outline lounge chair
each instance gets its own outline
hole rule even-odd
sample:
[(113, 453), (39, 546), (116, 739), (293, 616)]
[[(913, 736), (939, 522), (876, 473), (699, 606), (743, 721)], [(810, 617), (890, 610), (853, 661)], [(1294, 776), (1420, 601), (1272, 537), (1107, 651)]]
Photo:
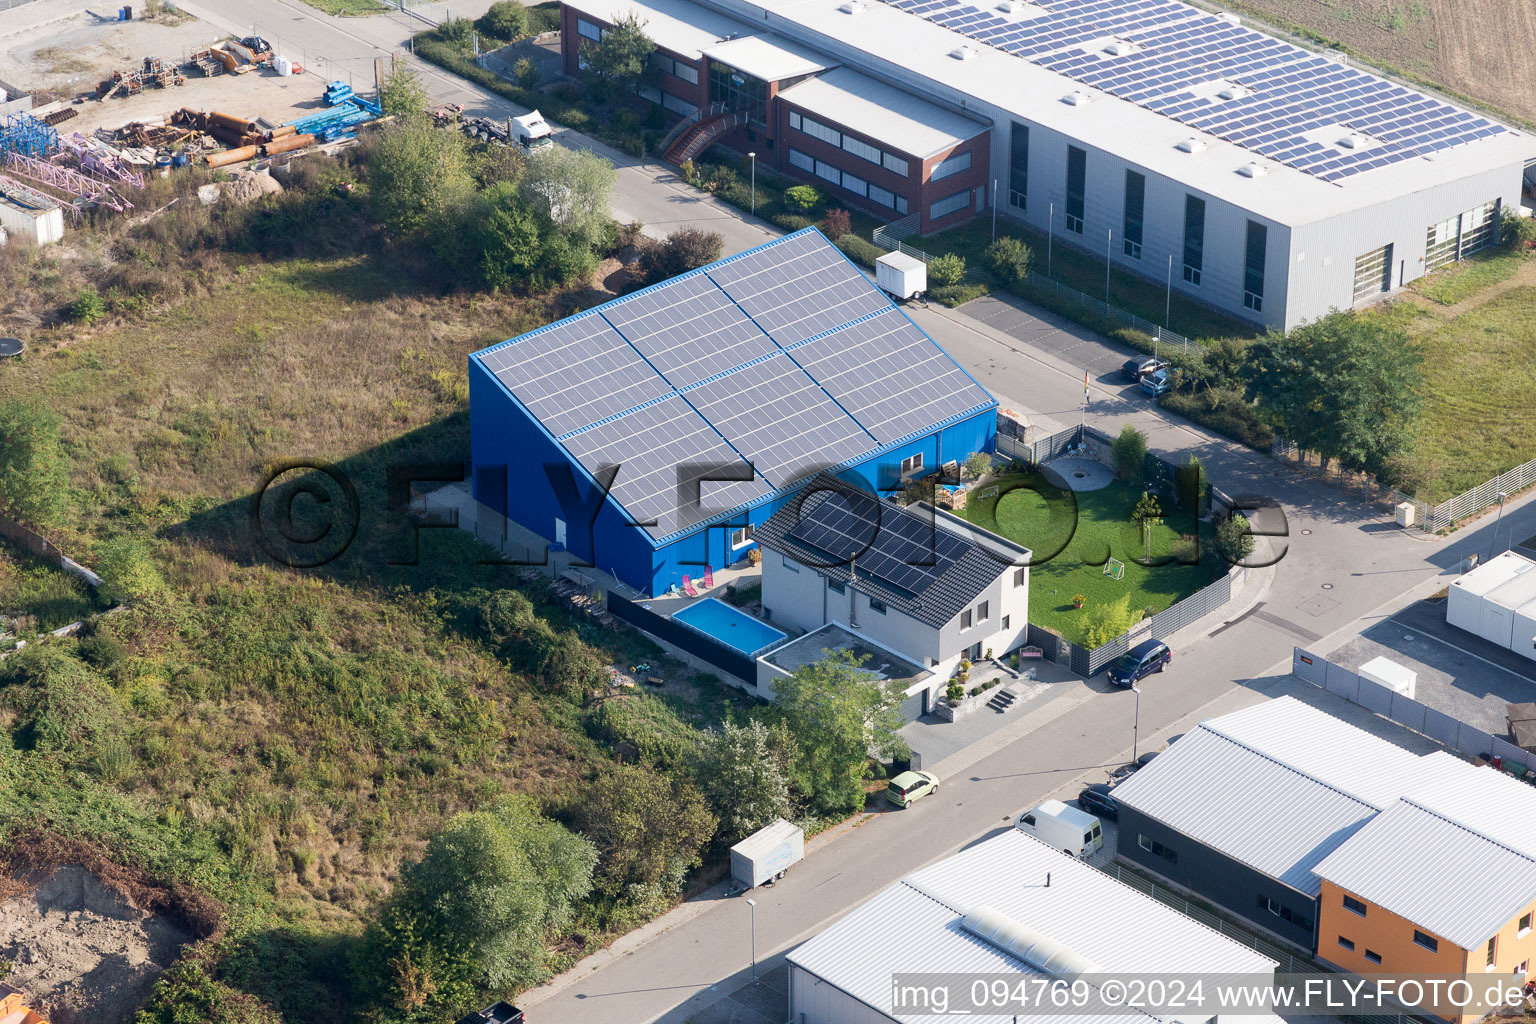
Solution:
[(703, 578), (703, 585), (705, 589), (712, 589), (715, 585), (712, 569), (712, 567), (706, 567)]
[(691, 597), (698, 597), (699, 593), (693, 584), (691, 577), (686, 575), (683, 577), (682, 588), (685, 594)]

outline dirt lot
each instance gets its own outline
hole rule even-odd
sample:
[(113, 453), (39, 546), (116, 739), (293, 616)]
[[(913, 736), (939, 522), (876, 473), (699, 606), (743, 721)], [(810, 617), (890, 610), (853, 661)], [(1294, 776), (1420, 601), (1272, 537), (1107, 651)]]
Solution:
[(6, 980), (23, 989), (54, 1024), (122, 1024), (131, 1019), (157, 977), (193, 936), (168, 920), (136, 910), (82, 866), (62, 866), (30, 892), (0, 904), (0, 958), (14, 964)]
[(1416, 75), (1531, 122), (1536, 122), (1536, 82), (1531, 73), (1531, 54), (1536, 51), (1536, 4), (1528, 0), (1237, 0), (1232, 4), (1273, 22), (1301, 26), (1343, 43), (1372, 61)]

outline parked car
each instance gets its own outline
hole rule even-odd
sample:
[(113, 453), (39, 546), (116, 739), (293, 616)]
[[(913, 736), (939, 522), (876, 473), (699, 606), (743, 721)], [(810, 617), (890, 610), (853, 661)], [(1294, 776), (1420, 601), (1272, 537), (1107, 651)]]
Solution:
[(500, 1001), (481, 1011), (467, 1015), (459, 1020), (456, 1024), (523, 1024), (525, 1018), (523, 1012), (505, 1001)]
[(1171, 378), (1167, 369), (1159, 369), (1154, 372), (1142, 377), (1140, 381), (1140, 388), (1146, 393), (1155, 397), (1168, 393), (1172, 388)]
[(1097, 817), (1081, 809), (1071, 807), (1058, 800), (1047, 800), (1032, 809), (1021, 811), (1015, 819), (1014, 828), (1078, 858), (1086, 858), (1103, 847), (1102, 824)]
[(1122, 367), (1122, 374), (1130, 383), (1140, 383), (1144, 377), (1159, 370), (1164, 369), (1167, 365), (1164, 361), (1151, 357), (1141, 356), (1126, 361)]
[(1159, 751), (1150, 751), (1140, 755), (1135, 762), (1138, 769), (1145, 767), (1154, 759), (1158, 756)]
[(1108, 675), (1110, 682), (1119, 687), (1128, 688), (1144, 677), (1155, 672), (1161, 672), (1171, 660), (1172, 654), (1168, 645), (1158, 640), (1146, 640), (1132, 648), (1109, 668)]
[(905, 771), (890, 780), (886, 793), (887, 800), (896, 806), (906, 809), (917, 799), (937, 791), (940, 779), (933, 774), (921, 771)]
[(1077, 803), (1081, 809), (1102, 819), (1116, 820), (1118, 815), (1118, 805), (1112, 794), (1112, 787), (1107, 784), (1091, 784), (1078, 795)]

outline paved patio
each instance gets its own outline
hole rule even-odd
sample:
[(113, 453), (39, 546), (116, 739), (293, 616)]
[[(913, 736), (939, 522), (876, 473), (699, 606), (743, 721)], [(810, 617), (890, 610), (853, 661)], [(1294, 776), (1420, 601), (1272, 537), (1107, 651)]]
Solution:
[(1019, 699), (1003, 713), (984, 706), (953, 723), (929, 714), (905, 726), (899, 731), (914, 752), (920, 754), (924, 766), (932, 766), (1007, 726), (1022, 716), (1077, 688), (1065, 684), (1082, 680), (1063, 667), (1048, 662), (1021, 663), (1021, 676), (1033, 668), (1037, 674), (1034, 680), (1009, 678), (994, 667), (974, 671), (968, 685), (973, 686), (1001, 674), (1007, 681), (975, 698), (984, 703), (1000, 690), (1012, 690)]

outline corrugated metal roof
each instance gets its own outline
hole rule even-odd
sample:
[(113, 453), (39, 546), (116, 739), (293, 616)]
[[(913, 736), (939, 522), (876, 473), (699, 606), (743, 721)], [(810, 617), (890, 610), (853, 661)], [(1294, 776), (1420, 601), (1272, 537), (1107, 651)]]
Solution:
[(1423, 757), (1413, 783), (1404, 787), (1404, 795), (1420, 805), (1471, 830), (1536, 859), (1536, 789), (1488, 766), (1476, 767), (1444, 751), (1438, 751)]
[(1536, 599), (1536, 570), (1536, 563), (1530, 563), (1524, 570), (1487, 593), (1485, 599), (1512, 610), (1518, 610)]
[(1506, 551), (1452, 581), (1450, 587), (1475, 595), (1483, 595), (1501, 586), (1520, 575), (1528, 572), (1536, 563), (1512, 551)]
[(818, 115), (902, 152), (924, 159), (953, 148), (988, 130), (988, 126), (876, 81), (848, 68), (840, 68), (790, 87), (779, 94), (780, 99), (814, 115)]
[[(1275, 962), (1081, 862), (1013, 829), (921, 870), (885, 890), (788, 955), (789, 961), (897, 1020), (929, 1020), (891, 1014), (892, 973), (1041, 973), (1020, 959), (965, 931), (961, 922), (968, 909), (988, 907), (1057, 942), (1115, 974), (1171, 972), (1274, 972)], [(1139, 1014), (1084, 1016), (1063, 1014), (1060, 1018), (1031, 1015), (1036, 1024), (1120, 1024), (1151, 1019)], [(968, 1018), (992, 1024), (1007, 1024), (1012, 1015)]]
[(1313, 897), (1321, 887), (1311, 869), (1375, 814), (1378, 808), (1202, 727), (1179, 739), (1151, 763), (1114, 789), (1116, 800), (1228, 856)]
[(1530, 904), (1536, 892), (1536, 861), (1406, 799), (1386, 809), (1315, 867), (1319, 876), (1414, 923), (1421, 929), (1467, 950), (1479, 947)]

